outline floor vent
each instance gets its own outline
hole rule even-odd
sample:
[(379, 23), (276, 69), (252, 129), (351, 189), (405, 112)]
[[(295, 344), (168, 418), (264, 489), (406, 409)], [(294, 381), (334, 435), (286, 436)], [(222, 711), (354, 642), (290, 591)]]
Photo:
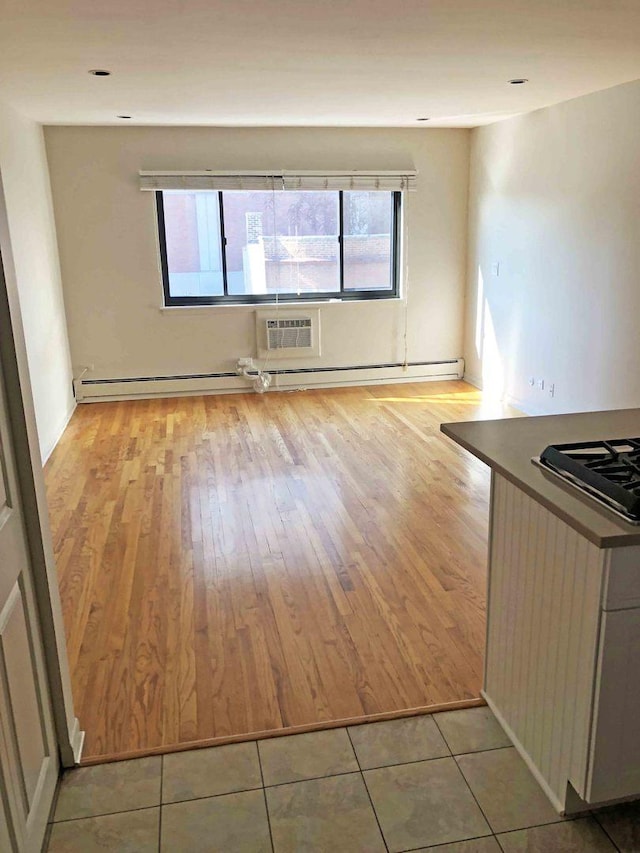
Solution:
[(289, 318), (269, 319), (265, 320), (267, 350), (294, 349), (309, 350), (313, 348), (312, 327), (312, 321), (310, 317), (303, 318)]

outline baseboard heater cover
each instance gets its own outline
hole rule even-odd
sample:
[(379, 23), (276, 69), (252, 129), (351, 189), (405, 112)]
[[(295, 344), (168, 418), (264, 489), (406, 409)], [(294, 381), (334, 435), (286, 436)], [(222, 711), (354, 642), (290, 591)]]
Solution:
[[(207, 390), (249, 390), (241, 383), (235, 371), (221, 372), (135, 377), (92, 379), (83, 378), (75, 381), (74, 386), (77, 401), (113, 396), (142, 395), (147, 396), (165, 393), (196, 393)], [(434, 378), (463, 378), (463, 360), (458, 358), (434, 361), (394, 362), (360, 365), (353, 365), (294, 368), (266, 368), (272, 376), (286, 377), (355, 373), (370, 371), (395, 370), (429, 368), (433, 369), (446, 368), (441, 372), (436, 373)], [(214, 384), (216, 380), (222, 381), (220, 388), (216, 389)], [(390, 378), (398, 382), (403, 376)], [(229, 380), (233, 383), (232, 387), (228, 384)]]

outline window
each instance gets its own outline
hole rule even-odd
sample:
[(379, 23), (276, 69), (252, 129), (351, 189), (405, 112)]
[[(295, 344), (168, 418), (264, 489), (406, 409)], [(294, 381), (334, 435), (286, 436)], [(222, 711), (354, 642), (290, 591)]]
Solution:
[(398, 296), (400, 192), (383, 190), (288, 190), (270, 191), (165, 189), (156, 192), (162, 272), (166, 305), (273, 302), (275, 296), (286, 302), (329, 299), (365, 299), (388, 298)]

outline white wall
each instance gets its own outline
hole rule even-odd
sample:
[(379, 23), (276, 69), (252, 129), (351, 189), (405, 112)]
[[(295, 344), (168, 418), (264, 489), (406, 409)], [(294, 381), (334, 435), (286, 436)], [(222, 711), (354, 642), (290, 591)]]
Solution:
[[(284, 129), (49, 127), (45, 131), (57, 225), (72, 357), (75, 370), (94, 364), (93, 379), (232, 371), (239, 356), (255, 355), (254, 308), (233, 306), (163, 311), (153, 194), (138, 190), (139, 169), (393, 169), (418, 168), (419, 192), (407, 196), (406, 213), (409, 226), (409, 361), (452, 359), (461, 356), (466, 243), (469, 132), (464, 130)], [(404, 304), (396, 301), (327, 305), (322, 308), (323, 355), (308, 364), (331, 366), (403, 361)], [(301, 366), (306, 362), (287, 360), (286, 367)]]
[(41, 454), (46, 459), (60, 436), (75, 406), (72, 390), (72, 376), (47, 163), (42, 130), (40, 126), (0, 102), (0, 172), (3, 182), (13, 257), (19, 294)]
[[(465, 346), (468, 377), (505, 396), (530, 414), (640, 406), (640, 129), (640, 81), (561, 104), (472, 132), (469, 214), (469, 248)], [(545, 391), (529, 385), (529, 377), (545, 380)], [(555, 384), (555, 398), (548, 396), (549, 384)], [(499, 276), (491, 267), (499, 263)]]

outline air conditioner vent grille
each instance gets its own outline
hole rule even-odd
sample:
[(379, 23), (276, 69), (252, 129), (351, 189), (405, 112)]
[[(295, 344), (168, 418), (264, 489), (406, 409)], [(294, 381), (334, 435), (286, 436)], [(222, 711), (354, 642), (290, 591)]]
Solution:
[(265, 321), (266, 328), (267, 346), (268, 350), (283, 349), (298, 349), (309, 350), (313, 348), (312, 323), (311, 318), (282, 318), (278, 319), (269, 319)]

